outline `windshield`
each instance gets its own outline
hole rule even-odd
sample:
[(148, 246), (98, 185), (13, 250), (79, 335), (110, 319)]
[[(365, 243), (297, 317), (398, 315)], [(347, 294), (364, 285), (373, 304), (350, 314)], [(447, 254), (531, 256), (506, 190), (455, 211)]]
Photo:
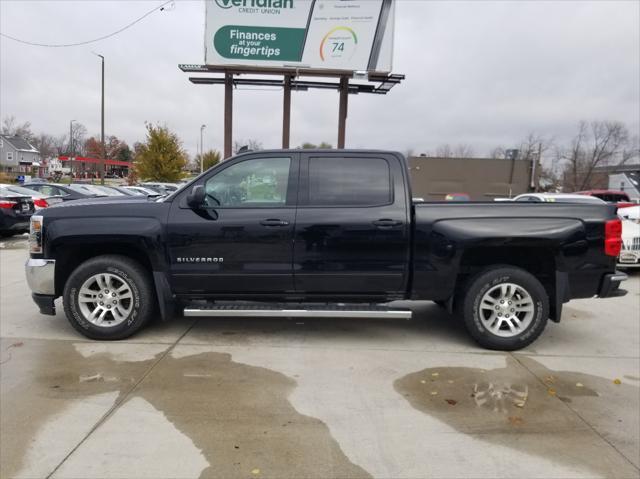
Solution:
[[(4, 186), (0, 186), (0, 196), (9, 196), (7, 197), (14, 196), (18, 196), (23, 195), (22, 193), (18, 193), (11, 190)], [(27, 194), (27, 196), (31, 196), (31, 194)]]
[(108, 196), (124, 196), (124, 194), (120, 192), (119, 191), (109, 187), (100, 185), (87, 185), (89, 186), (94, 190), (98, 191), (99, 193), (104, 194)]
[(105, 194), (101, 192), (90, 189), (90, 185), (71, 184), (69, 185), (65, 185), (69, 188), (73, 190), (82, 194), (89, 195), (96, 195), (105, 196)]
[(0, 187), (9, 192), (30, 196), (36, 196), (36, 197), (40, 196), (36, 191), (28, 189), (20, 186), (10, 185), (2, 185), (4, 186)]

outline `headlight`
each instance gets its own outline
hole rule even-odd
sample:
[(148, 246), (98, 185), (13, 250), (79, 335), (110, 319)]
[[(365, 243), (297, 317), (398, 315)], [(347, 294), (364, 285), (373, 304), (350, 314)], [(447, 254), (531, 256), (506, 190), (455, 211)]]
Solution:
[(35, 254), (41, 254), (43, 251), (42, 245), (43, 241), (42, 231), (43, 221), (43, 217), (39, 215), (31, 215), (29, 241), (30, 253)]

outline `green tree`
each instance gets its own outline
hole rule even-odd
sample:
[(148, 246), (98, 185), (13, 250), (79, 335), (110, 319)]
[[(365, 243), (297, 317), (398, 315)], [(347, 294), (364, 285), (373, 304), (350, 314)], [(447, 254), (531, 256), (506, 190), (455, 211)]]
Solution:
[[(205, 152), (203, 156), (203, 170), (205, 171), (219, 163), (221, 159), (221, 153), (216, 150), (210, 150)], [(200, 163), (201, 159), (199, 153), (195, 158), (196, 166), (199, 172), (200, 167)]]
[(134, 159), (134, 167), (137, 175), (140, 179), (146, 180), (172, 182), (180, 180), (184, 175), (183, 170), (187, 162), (186, 152), (182, 149), (182, 144), (176, 134), (172, 132), (165, 126), (146, 124), (147, 132), (147, 137), (145, 142), (136, 146), (136, 151)]

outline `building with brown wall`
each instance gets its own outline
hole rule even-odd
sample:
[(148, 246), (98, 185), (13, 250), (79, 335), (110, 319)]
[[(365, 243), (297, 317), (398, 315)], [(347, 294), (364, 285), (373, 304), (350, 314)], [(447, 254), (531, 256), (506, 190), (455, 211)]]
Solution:
[(409, 164), (413, 196), (423, 198), (428, 201), (443, 201), (446, 195), (452, 193), (467, 193), (473, 201), (491, 201), (495, 198), (512, 197), (532, 190), (532, 161), (483, 158), (445, 158), (423, 157), (409, 157)]

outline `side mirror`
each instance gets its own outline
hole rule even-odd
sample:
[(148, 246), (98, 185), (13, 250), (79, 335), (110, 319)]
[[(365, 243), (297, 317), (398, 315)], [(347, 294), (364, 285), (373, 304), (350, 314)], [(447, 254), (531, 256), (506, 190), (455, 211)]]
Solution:
[(195, 209), (202, 208), (205, 198), (205, 190), (203, 185), (197, 185), (192, 188), (191, 192), (186, 199), (187, 205), (191, 208)]

